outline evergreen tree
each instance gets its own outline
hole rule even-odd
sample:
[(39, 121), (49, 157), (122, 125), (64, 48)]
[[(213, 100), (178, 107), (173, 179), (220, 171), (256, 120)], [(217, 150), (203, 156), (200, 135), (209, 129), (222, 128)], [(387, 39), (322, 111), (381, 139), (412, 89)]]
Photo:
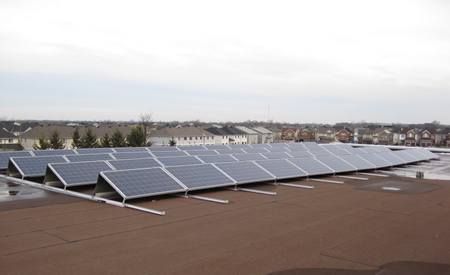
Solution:
[(107, 148), (111, 147), (111, 139), (108, 133), (105, 133), (101, 140), (101, 147)]
[(170, 141), (169, 139), (169, 146), (176, 146), (177, 143), (173, 136), (172, 137)]
[(35, 150), (45, 150), (51, 147), (49, 143), (45, 137), (45, 134), (43, 134), (39, 137), (37, 145), (35, 142), (32, 147)]
[(23, 151), (25, 149), (21, 143), (21, 138), (20, 140), (19, 138), (18, 143), (14, 149), (16, 151)]
[(112, 147), (126, 147), (126, 142), (125, 138), (122, 133), (117, 127), (115, 131), (111, 136), (111, 143)]
[(142, 125), (138, 125), (138, 126), (132, 128), (131, 132), (130, 133), (127, 137), (127, 142), (128, 146), (133, 147), (142, 147), (146, 146), (146, 139), (147, 139), (144, 128)]
[(59, 134), (56, 128), (50, 135), (49, 142), (48, 140), (49, 146), (49, 148), (54, 149), (63, 149), (64, 147), (63, 141), (59, 136)]
[(99, 146), (96, 135), (95, 134), (89, 126), (81, 139), (81, 148), (94, 148), (99, 147)]
[(80, 128), (76, 127), (72, 135), (72, 147), (75, 148), (80, 148), (81, 146), (81, 139), (79, 131), (79, 129)]

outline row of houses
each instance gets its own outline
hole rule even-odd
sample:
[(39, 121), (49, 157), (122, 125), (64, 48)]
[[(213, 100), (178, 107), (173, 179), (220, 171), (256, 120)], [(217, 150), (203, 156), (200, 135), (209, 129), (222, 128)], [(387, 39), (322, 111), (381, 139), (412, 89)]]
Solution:
[[(168, 146), (173, 141), (179, 146), (221, 145), (242, 144), (270, 143), (274, 142), (274, 137), (273, 132), (262, 127), (257, 127), (251, 128), (240, 126), (240, 127), (212, 125), (199, 127), (193, 125), (170, 127), (164, 127), (158, 128), (158, 125), (152, 125), (149, 135), (149, 140), (153, 146)], [(38, 143), (39, 138), (44, 136), (48, 138), (56, 130), (63, 142), (63, 146), (66, 150), (72, 148), (73, 134), (76, 128), (82, 137), (89, 126), (72, 125), (42, 124), (36, 126), (16, 135), (3, 129), (0, 132), (0, 145), (3, 150), (14, 150), (19, 143), (27, 150), (32, 150), (34, 144)], [(117, 129), (125, 136), (129, 135), (132, 129), (136, 125), (120, 124), (98, 124), (89, 127), (96, 136), (99, 142), (105, 134), (112, 135)]]
[(387, 145), (413, 146), (430, 147), (438, 146), (445, 147), (450, 147), (450, 128), (436, 129), (416, 129), (392, 127), (390, 128), (353, 128), (340, 126), (338, 127), (322, 127), (316, 128), (312, 127), (296, 128), (282, 128), (281, 139), (288, 142), (310, 142), (327, 143), (337, 141), (345, 143), (370, 144)]

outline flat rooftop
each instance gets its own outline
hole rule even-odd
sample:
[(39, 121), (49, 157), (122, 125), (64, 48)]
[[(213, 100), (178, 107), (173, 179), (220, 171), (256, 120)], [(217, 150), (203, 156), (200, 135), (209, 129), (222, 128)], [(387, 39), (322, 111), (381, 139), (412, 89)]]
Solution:
[[(130, 201), (131, 204), (167, 212), (165, 217), (48, 192), (0, 180), (0, 261), (2, 274), (106, 274), (283, 274), (450, 274), (450, 181), (437, 179), (419, 179), (394, 173), (387, 177), (356, 175), (370, 180), (349, 179), (330, 177), (325, 179), (343, 181), (344, 184), (294, 180), (288, 181), (295, 184), (314, 185), (314, 190), (258, 183), (245, 186), (254, 189), (277, 192), (276, 196), (216, 189), (195, 193), (202, 196), (230, 200), (229, 205), (171, 196), (163, 196)], [(434, 175), (447, 171), (449, 157), (441, 155), (442, 161), (431, 161), (441, 168)]]

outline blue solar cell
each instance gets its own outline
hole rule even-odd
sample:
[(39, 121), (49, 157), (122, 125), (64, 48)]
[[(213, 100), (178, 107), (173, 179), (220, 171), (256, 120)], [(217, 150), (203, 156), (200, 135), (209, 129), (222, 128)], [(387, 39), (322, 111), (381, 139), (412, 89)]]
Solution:
[(235, 162), (233, 163), (223, 163), (215, 164), (218, 168), (227, 174), (235, 180), (238, 184), (269, 180), (273, 180), (276, 178), (272, 175), (271, 175), (252, 162)]
[(156, 157), (172, 157), (189, 156), (183, 151), (152, 151), (152, 154)]
[(229, 155), (232, 154), (241, 154), (246, 153), (241, 149), (218, 149), (214, 151), (218, 152), (216, 153)]
[(321, 157), (316, 159), (333, 170), (337, 173), (340, 172), (344, 172), (355, 171), (356, 169), (357, 168), (349, 164), (343, 160), (335, 156), (330, 156), (332, 157)]
[(217, 150), (226, 149), (230, 149), (232, 148), (227, 145), (205, 145), (204, 147), (209, 150)]
[(288, 161), (295, 165), (310, 175), (334, 174), (334, 171), (323, 164), (316, 159), (314, 158), (293, 158), (286, 161)]
[(14, 174), (12, 164), (15, 168), (23, 177), (33, 177), (44, 176), (46, 171), (47, 165), (50, 163), (67, 163), (66, 159), (62, 156), (38, 156), (34, 157), (14, 157), (10, 159), (10, 163), (8, 166), (8, 174)]
[(251, 154), (266, 153), (271, 152), (265, 148), (250, 148), (248, 149), (244, 149), (242, 150), (246, 152), (245, 153)]
[(377, 168), (391, 167), (392, 165), (391, 163), (387, 161), (373, 153), (368, 153), (364, 154), (358, 155), (360, 157), (373, 165)]
[(294, 158), (309, 158), (314, 157), (314, 155), (307, 151), (294, 151), (287, 153), (288, 154)]
[(272, 148), (266, 148), (267, 151), (268, 149), (268, 151), (273, 153), (276, 152), (290, 152), (290, 150), (286, 147), (276, 147)]
[(218, 153), (216, 151), (212, 150), (186, 150), (185, 153), (186, 151), (189, 155), (193, 156), (210, 155), (218, 155)]
[(381, 152), (377, 153), (373, 153), (380, 157), (384, 159), (393, 165), (400, 165), (408, 163), (406, 161), (401, 159), (390, 152)]
[(147, 147), (116, 147), (112, 149), (118, 153), (124, 153), (141, 152), (148, 152)]
[(371, 169), (375, 169), (376, 167), (376, 166), (370, 163), (359, 156), (357, 155), (341, 155), (339, 157), (353, 166), (358, 170)]
[(5, 169), (8, 167), (9, 159), (12, 157), (31, 157), (31, 155), (29, 151), (12, 151), (8, 152), (0, 152), (0, 169)]
[(182, 166), (178, 166), (168, 167), (164, 168), (190, 190), (195, 190), (223, 186), (228, 186), (233, 185), (236, 183), (221, 172), (211, 164), (201, 164), (203, 165)]
[(333, 155), (330, 151), (326, 150), (313, 150), (309, 152), (316, 157), (329, 156), (333, 156)]
[(180, 151), (179, 148), (180, 147), (172, 146), (167, 146), (163, 147), (148, 147), (146, 148), (152, 152), (161, 152), (176, 151)]
[(266, 153), (262, 154), (265, 158), (270, 159), (281, 159), (292, 158), (292, 156), (288, 154), (290, 153), (280, 152), (275, 152), (271, 153)]
[(277, 179), (291, 178), (298, 177), (306, 176), (307, 174), (303, 171), (291, 163), (286, 160), (280, 159), (276, 160), (266, 160), (256, 161), (257, 164), (261, 166), (272, 174), (276, 176)]
[[(161, 168), (147, 168), (149, 169), (128, 170), (105, 172), (101, 172), (100, 177), (102, 178), (112, 186), (122, 197), (127, 199), (166, 194), (182, 192), (187, 190)], [(96, 187), (94, 193), (96, 194), (103, 191), (105, 183), (100, 182)]]
[[(97, 182), (98, 176), (101, 171), (111, 171), (112, 169), (106, 162), (102, 161), (96, 162), (88, 162), (66, 163), (48, 164), (48, 167), (53, 173), (64, 185), (69, 186), (76, 186), (81, 185), (94, 184)], [(46, 178), (47, 179), (43, 181), (46, 182), (46, 180), (51, 178), (46, 174)], [(49, 173), (49, 170), (47, 170), (47, 174)]]
[(79, 154), (93, 154), (110, 153), (114, 153), (113, 149), (111, 148), (85, 148), (83, 149), (75, 149), (75, 151)]

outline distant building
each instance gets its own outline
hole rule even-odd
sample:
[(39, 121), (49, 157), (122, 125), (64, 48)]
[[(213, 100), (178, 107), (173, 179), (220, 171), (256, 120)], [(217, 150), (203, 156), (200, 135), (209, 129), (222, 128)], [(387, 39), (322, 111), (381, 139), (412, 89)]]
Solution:
[(175, 140), (177, 146), (192, 146), (211, 145), (215, 145), (215, 136), (207, 131), (204, 130), (199, 127), (191, 126), (186, 126), (184, 127), (179, 126), (175, 127), (166, 127), (152, 131), (150, 134), (150, 141), (153, 143), (152, 146), (169, 146), (169, 144), (172, 139)]
[(258, 136), (258, 143), (273, 143), (273, 132), (265, 128), (261, 127), (254, 127), (253, 130), (257, 132)]
[(239, 129), (231, 126), (226, 126), (228, 127), (222, 127), (220, 128), (216, 127), (212, 127), (204, 129), (204, 131), (206, 131), (210, 133), (215, 136), (215, 144), (218, 145), (224, 145), (243, 144), (247, 144), (247, 134)]
[(13, 134), (3, 129), (0, 129), (0, 151), (9, 151), (13, 150), (17, 147), (19, 142), (19, 138)]
[(247, 138), (247, 144), (257, 144), (258, 142), (258, 132), (255, 131), (251, 129), (244, 126), (235, 126), (235, 128), (241, 131), (246, 134)]

